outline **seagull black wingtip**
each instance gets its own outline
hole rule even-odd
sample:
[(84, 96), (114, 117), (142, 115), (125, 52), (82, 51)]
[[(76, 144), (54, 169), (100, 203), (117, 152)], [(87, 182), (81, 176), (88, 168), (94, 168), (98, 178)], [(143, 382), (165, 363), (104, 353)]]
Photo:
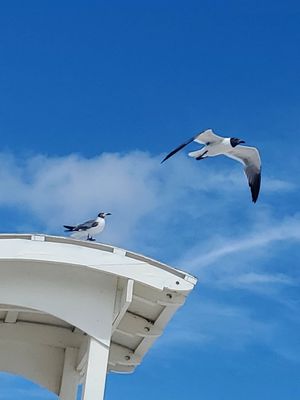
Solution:
[(185, 142), (181, 144), (169, 153), (167, 155), (161, 162), (161, 164), (171, 157), (172, 156), (178, 152), (193, 141), (198, 135), (199, 134), (197, 134)]
[(171, 157), (169, 156), (167, 156), (159, 163), (162, 164), (169, 158)]
[(66, 228), (65, 232), (70, 232), (74, 230), (74, 226), (63, 225), (64, 228)]

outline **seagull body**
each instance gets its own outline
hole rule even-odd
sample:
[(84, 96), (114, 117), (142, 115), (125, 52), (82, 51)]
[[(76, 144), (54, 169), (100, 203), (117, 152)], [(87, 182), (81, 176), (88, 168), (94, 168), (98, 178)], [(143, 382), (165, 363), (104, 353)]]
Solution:
[(261, 179), (261, 162), (259, 152), (255, 147), (243, 146), (238, 145), (245, 142), (237, 138), (225, 138), (215, 134), (211, 129), (209, 129), (193, 137), (173, 150), (162, 160), (162, 163), (193, 141), (200, 144), (204, 144), (204, 146), (199, 150), (191, 152), (187, 155), (197, 160), (201, 160), (210, 157), (214, 157), (220, 155), (224, 155), (237, 161), (243, 164), (245, 173), (247, 177), (252, 196), (252, 202), (256, 202), (259, 194)]
[(105, 226), (105, 218), (107, 215), (111, 215), (111, 213), (103, 213), (103, 212), (98, 214), (97, 218), (85, 222), (81, 224), (79, 224), (75, 226), (64, 225), (65, 229), (66, 228), (65, 232), (72, 232), (71, 237), (73, 237), (77, 239), (82, 239), (86, 237), (87, 240), (91, 241), (95, 241), (94, 237), (92, 236), (102, 232)]
[[(222, 141), (213, 143), (211, 142), (207, 144), (201, 149), (200, 150), (188, 153), (189, 156), (197, 159), (199, 157), (204, 158), (208, 157), (212, 157), (229, 153), (232, 149), (233, 148), (230, 142), (230, 138), (224, 138)], [(198, 143), (202, 143), (201, 142), (197, 140)]]

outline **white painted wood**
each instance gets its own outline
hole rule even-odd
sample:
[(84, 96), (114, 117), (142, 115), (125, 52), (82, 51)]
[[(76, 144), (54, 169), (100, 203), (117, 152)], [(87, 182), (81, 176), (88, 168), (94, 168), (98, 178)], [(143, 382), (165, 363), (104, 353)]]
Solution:
[(115, 254), (119, 254), (125, 256), (126, 254), (126, 250), (116, 247), (115, 246), (113, 251)]
[(31, 238), (31, 240), (39, 241), (43, 241), (41, 242), (45, 241), (45, 236), (43, 235), (32, 235)]
[(90, 338), (89, 342), (88, 351), (87, 366), (85, 380), (83, 387), (83, 395), (82, 400), (102, 400), (104, 395), (109, 351), (109, 347), (102, 344), (98, 342), (94, 339)]
[[(53, 315), (79, 328), (100, 341), (110, 332), (112, 316), (102, 312), (101, 310), (111, 309), (111, 303), (114, 303), (117, 280), (115, 276), (103, 274), (93, 270), (81, 269), (76, 266), (36, 262), (20, 261), (4, 262), (0, 257), (0, 295), (1, 303), (24, 306), (29, 308), (38, 309), (48, 314)], [(45, 242), (35, 242), (39, 245), (46, 245)]]
[(4, 311), (8, 312), (9, 311), (14, 311), (19, 313), (22, 312), (28, 312), (38, 314), (43, 314), (42, 311), (29, 309), (30, 308), (21, 308), (16, 306), (3, 304), (0, 304), (0, 312)]
[(87, 337), (85, 337), (79, 349), (77, 358), (76, 363), (76, 371), (81, 375), (79, 376), (84, 376), (86, 372), (86, 368), (88, 356), (88, 352), (89, 338)]
[[(11, 341), (20, 342), (25, 341), (28, 343), (50, 346), (64, 349), (67, 347), (79, 347), (84, 339), (83, 333), (76, 333), (68, 329), (61, 327), (39, 324), (23, 322), (17, 322), (14, 324), (0, 324), (0, 340), (4, 340), (8, 339)], [(0, 358), (0, 364), (1, 362), (1, 356)]]
[(106, 245), (44, 235), (0, 235), (0, 312), (1, 316), (0, 331), (0, 370), (20, 374), (61, 395), (62, 400), (74, 400), (78, 380), (85, 383), (84, 400), (102, 400), (107, 369), (119, 372), (131, 372), (141, 363), (143, 356), (163, 330), (167, 322), (184, 302), (195, 283), (195, 279), (187, 274), (145, 257)]
[(76, 400), (77, 391), (79, 380), (79, 376), (75, 368), (78, 354), (78, 349), (69, 347), (68, 346), (65, 350), (64, 363), (62, 376), (62, 380), (59, 395), (61, 400)]
[[(123, 289), (118, 303), (116, 309), (117, 307), (117, 312), (113, 322), (112, 328), (112, 332), (114, 332), (118, 326), (120, 322), (124, 316), (130, 305), (132, 301), (133, 297), (133, 288), (134, 282), (132, 279), (128, 279), (126, 286)], [(118, 299), (118, 297), (115, 298)], [(116, 302), (115, 305), (116, 307)]]
[(45, 235), (45, 242), (33, 240), (7, 239), (2, 239), (0, 234), (0, 255), (8, 260), (15, 260), (19, 259), (33, 261), (39, 261), (55, 263), (62, 263), (76, 265), (82, 267), (84, 266), (122, 277), (132, 279), (138, 282), (155, 287), (160, 290), (167, 288), (171, 290), (189, 291), (193, 288), (194, 284), (185, 280), (185, 275), (180, 271), (171, 268), (164, 265), (141, 256), (134, 258), (128, 256), (134, 254), (126, 252), (127, 255), (113, 253), (114, 247), (111, 248), (112, 252), (98, 249), (97, 244), (87, 247), (80, 244), (83, 242), (76, 240), (70, 240), (66, 243), (61, 243), (57, 237), (57, 241), (49, 241)]
[(140, 364), (141, 362), (142, 357), (135, 353), (131, 350), (123, 346), (113, 343), (111, 346), (109, 361), (109, 364), (113, 366), (120, 365), (128, 365), (135, 366)]
[(61, 379), (63, 368), (64, 354), (64, 350), (61, 348), (33, 343), (26, 342), (26, 337), (23, 342), (11, 341), (10, 342), (9, 337), (4, 340), (0, 339), (0, 370), (23, 376), (47, 388), (54, 393), (58, 393), (60, 386)]
[(162, 330), (155, 328), (154, 324), (143, 318), (137, 315), (127, 312), (126, 314), (118, 326), (117, 331), (122, 333), (126, 335), (133, 336), (145, 337), (150, 336), (157, 337), (162, 334)]
[(7, 323), (16, 323), (19, 313), (20, 312), (14, 311), (7, 311), (7, 312), (4, 322)]

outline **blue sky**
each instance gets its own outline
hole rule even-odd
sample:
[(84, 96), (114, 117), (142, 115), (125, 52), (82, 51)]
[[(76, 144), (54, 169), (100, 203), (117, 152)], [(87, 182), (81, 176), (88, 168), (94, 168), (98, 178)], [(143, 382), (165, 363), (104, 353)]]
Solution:
[[(10, 1), (0, 5), (0, 129), (1, 133), (0, 172), (2, 187), (0, 194), (1, 232), (44, 232), (63, 235), (61, 225), (79, 222), (104, 210), (114, 214), (100, 240), (146, 254), (195, 274), (200, 279), (196, 289), (134, 374), (108, 376), (105, 400), (114, 400), (121, 396), (132, 399), (163, 399), (201, 398), (207, 400), (300, 399), (299, 245), (300, 237), (299, 189), (300, 65), (300, 3), (295, 1), (172, 1), (85, 2), (84, 1)], [(259, 201), (253, 206), (241, 166), (226, 159), (207, 160), (199, 163), (187, 158), (184, 151), (161, 166), (160, 161), (169, 150), (197, 132), (209, 127), (223, 135), (240, 137), (260, 149), (263, 163), (263, 180)], [(1, 374), (0, 379), (0, 400), (56, 399), (54, 395), (23, 379)]]

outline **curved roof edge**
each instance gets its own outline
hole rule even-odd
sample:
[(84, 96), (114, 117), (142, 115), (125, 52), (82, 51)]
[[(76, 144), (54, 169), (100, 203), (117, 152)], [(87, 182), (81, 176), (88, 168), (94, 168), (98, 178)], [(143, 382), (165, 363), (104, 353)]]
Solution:
[(29, 233), (21, 234), (11, 233), (13, 234), (2, 233), (0, 236), (0, 240), (5, 239), (14, 239), (33, 240), (56, 243), (67, 244), (79, 246), (84, 248), (88, 248), (97, 249), (105, 252), (114, 253), (119, 253), (128, 258), (147, 263), (154, 266), (178, 276), (179, 277), (194, 285), (197, 283), (197, 278), (177, 268), (171, 267), (166, 264), (135, 252), (126, 250), (116, 246), (111, 245), (98, 242), (90, 242), (82, 240), (75, 239), (68, 237), (57, 236), (44, 234), (40, 233)]

